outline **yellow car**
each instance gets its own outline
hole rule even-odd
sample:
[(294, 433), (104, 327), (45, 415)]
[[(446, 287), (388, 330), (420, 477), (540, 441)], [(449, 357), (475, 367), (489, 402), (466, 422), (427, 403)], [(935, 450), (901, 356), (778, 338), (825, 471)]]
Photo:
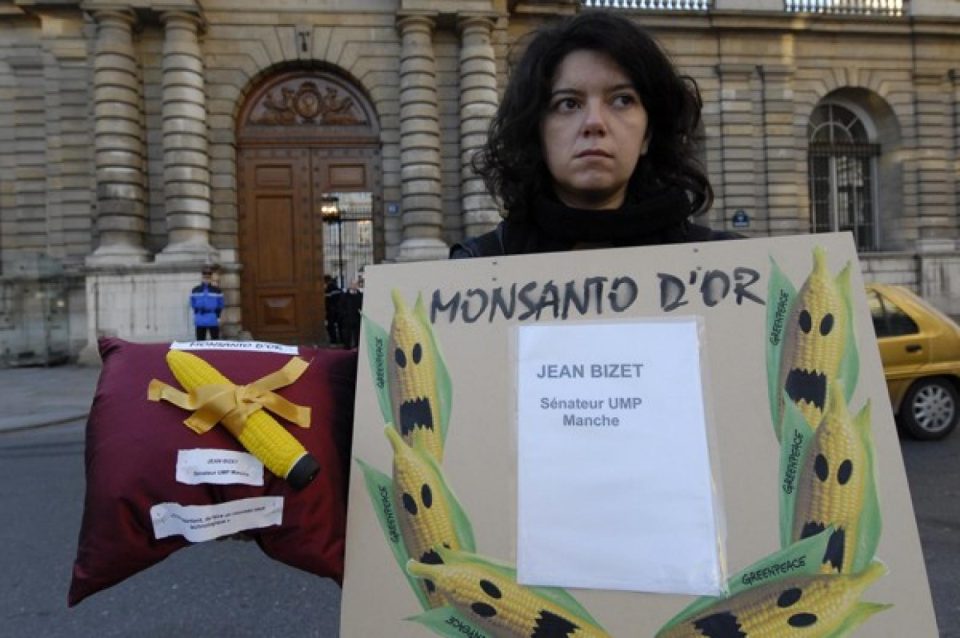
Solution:
[(892, 285), (868, 284), (866, 290), (893, 410), (901, 428), (914, 438), (928, 440), (940, 439), (948, 435), (956, 426), (960, 415), (960, 327), (947, 316), (906, 288)]

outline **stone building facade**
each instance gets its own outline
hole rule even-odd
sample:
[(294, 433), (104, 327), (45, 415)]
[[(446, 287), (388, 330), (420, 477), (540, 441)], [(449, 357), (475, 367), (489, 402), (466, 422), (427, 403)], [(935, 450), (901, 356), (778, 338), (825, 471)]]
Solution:
[[(444, 259), (450, 242), (490, 229), (500, 215), (468, 161), (481, 143), (506, 78), (511, 47), (525, 34), (553, 16), (591, 9), (570, 0), (287, 0), (267, 3), (250, 0), (0, 0), (0, 365), (91, 356), (98, 335), (152, 341), (189, 338), (192, 332), (186, 298), (203, 264), (218, 264), (227, 300), (223, 334), (284, 341), (323, 342), (324, 274), (346, 285), (370, 262)], [(649, 27), (704, 97), (703, 157), (717, 194), (709, 223), (756, 236), (840, 230), (854, 231), (867, 278), (911, 285), (947, 311), (960, 314), (960, 228), (960, 0), (598, 0)]]

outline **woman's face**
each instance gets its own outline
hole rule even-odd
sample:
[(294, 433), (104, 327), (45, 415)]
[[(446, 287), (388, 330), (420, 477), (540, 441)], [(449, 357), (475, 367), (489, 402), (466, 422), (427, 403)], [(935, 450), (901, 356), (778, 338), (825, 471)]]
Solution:
[(576, 50), (567, 55), (557, 67), (553, 81), (548, 109), (541, 121), (542, 152), (553, 181), (556, 196), (567, 206), (588, 209), (607, 209), (619, 207), (623, 202), (628, 182), (640, 157), (646, 153), (649, 141), (647, 127), (647, 113), (634, 86), (622, 68), (605, 53), (589, 50)]

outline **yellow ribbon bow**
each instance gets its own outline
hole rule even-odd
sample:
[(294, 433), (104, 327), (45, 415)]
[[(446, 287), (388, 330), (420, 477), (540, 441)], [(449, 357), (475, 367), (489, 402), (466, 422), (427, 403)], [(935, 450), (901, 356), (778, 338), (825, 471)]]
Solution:
[(199, 434), (205, 433), (221, 421), (236, 436), (242, 433), (248, 417), (258, 410), (265, 409), (303, 428), (310, 428), (310, 408), (296, 405), (273, 392), (274, 390), (294, 383), (308, 367), (308, 363), (299, 357), (294, 357), (279, 370), (246, 385), (235, 385), (224, 378), (226, 382), (201, 385), (186, 393), (156, 379), (151, 381), (148, 388), (148, 399), (152, 401), (165, 400), (183, 409), (193, 411), (190, 417), (184, 420), (184, 424)]

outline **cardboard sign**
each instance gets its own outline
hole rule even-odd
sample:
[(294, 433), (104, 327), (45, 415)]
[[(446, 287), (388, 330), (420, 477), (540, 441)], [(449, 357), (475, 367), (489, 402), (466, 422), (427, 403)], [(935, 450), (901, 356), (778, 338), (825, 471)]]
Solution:
[[(366, 272), (364, 327), (358, 379), (341, 636), (480, 637), (582, 636), (643, 637), (770, 635), (933, 637), (937, 632), (913, 511), (854, 246), (848, 235), (839, 234), (371, 267)], [(707, 551), (699, 561), (678, 554), (665, 535), (657, 513), (674, 525), (685, 546)], [(529, 571), (531, 556), (541, 567), (565, 553), (563, 574)], [(657, 335), (651, 326), (696, 326), (696, 336)], [(696, 596), (711, 574), (725, 573), (719, 594)], [(672, 382), (640, 386), (654, 361)], [(684, 594), (652, 593), (665, 572), (672, 580)], [(575, 458), (570, 432), (585, 432), (581, 462)], [(680, 494), (702, 495), (679, 507), (669, 496), (675, 486)], [(616, 442), (604, 457), (603, 432), (615, 429)], [(620, 536), (596, 519), (621, 523), (630, 534)], [(658, 452), (661, 458), (645, 469), (629, 466)], [(551, 449), (562, 466), (552, 466), (537, 445)], [(677, 472), (664, 455), (673, 455), (688, 473)], [(559, 487), (552, 502), (547, 494), (551, 475)], [(577, 475), (594, 495), (570, 485)], [(557, 337), (564, 326), (576, 329), (566, 341)], [(527, 506), (530, 487), (543, 498)]]

